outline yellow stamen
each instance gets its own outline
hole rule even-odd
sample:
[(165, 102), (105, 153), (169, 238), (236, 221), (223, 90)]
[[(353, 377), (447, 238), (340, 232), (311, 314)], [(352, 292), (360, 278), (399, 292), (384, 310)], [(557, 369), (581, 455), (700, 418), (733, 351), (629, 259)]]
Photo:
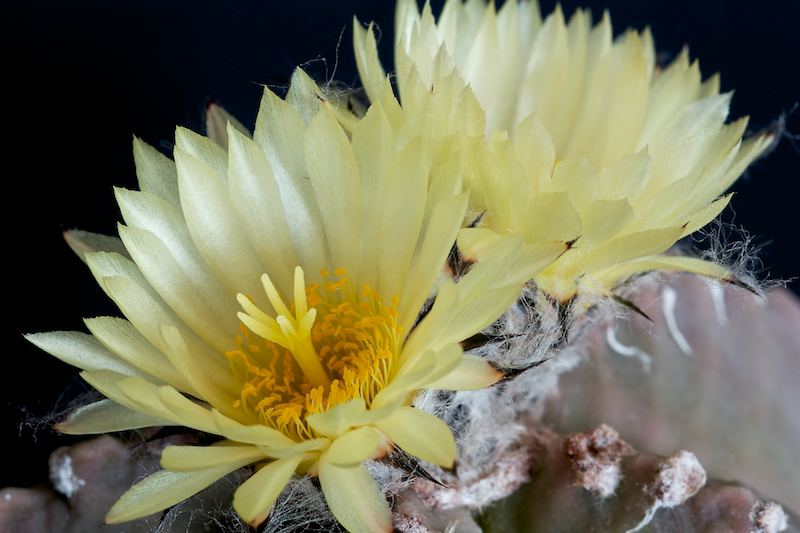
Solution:
[(262, 275), (262, 282), (271, 304), (279, 314), (275, 320), (280, 327), (280, 331), (268, 324), (262, 324), (267, 328), (272, 330), (276, 335), (269, 339), (291, 351), (300, 368), (313, 386), (330, 386), (330, 381), (322, 365), (318, 359), (309, 335), (316, 316), (316, 309), (308, 309), (306, 300), (304, 276), (302, 268), (298, 266), (295, 270), (294, 287), (296, 316), (292, 316), (267, 274)]
[(267, 274), (262, 277), (266, 293), (277, 315), (274, 319), (256, 307), (251, 300), (240, 295), (239, 300), (246, 312), (239, 315), (247, 326), (241, 328), (245, 335), (236, 339), (238, 350), (226, 354), (235, 375), (242, 382), (241, 397), (233, 407), (243, 409), (261, 423), (279, 430), (297, 441), (316, 436), (304, 421), (306, 415), (325, 411), (341, 403), (361, 396), (369, 406), (377, 393), (392, 381), (394, 355), (398, 354), (402, 343), (401, 329), (397, 324), (397, 296), (392, 297), (392, 307), (384, 307), (380, 295), (366, 285), (360, 294), (353, 291), (345, 269), (334, 270), (339, 279), (329, 283), (326, 271), (321, 272), (324, 283), (305, 286), (304, 272), (297, 266), (293, 286), (294, 302), (288, 308)]

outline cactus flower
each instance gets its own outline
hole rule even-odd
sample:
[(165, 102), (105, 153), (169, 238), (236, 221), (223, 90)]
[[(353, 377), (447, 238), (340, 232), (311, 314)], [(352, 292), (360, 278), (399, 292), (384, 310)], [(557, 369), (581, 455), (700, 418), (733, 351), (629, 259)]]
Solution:
[[(729, 280), (735, 279), (725, 267), (695, 258), (659, 255), (680, 240), (711, 222), (729, 203), (728, 187), (773, 140), (768, 135), (741, 140), (748, 122), (746, 117), (726, 124), (732, 93), (719, 94), (719, 76), (702, 81), (697, 61), (690, 63), (687, 49), (663, 69), (658, 64), (650, 30), (629, 30), (614, 40), (608, 12), (593, 27), (591, 12), (578, 9), (567, 23), (559, 6), (543, 21), (536, 1), (508, 1), (497, 11), (493, 2), (448, 0), (436, 22), (427, 2), (420, 13), (414, 0), (398, 0), (396, 13), (395, 76), (402, 108), (410, 112), (421, 106), (420, 96), (460, 82), (460, 88), (441, 97), (475, 103), (473, 131), (463, 131), (459, 149), (473, 172), (463, 187), (470, 190), (470, 211), (483, 214), (479, 227), (462, 231), (458, 244), (468, 258), (479, 258), (484, 247), (509, 232), (525, 235), (526, 245), (555, 241), (569, 243), (571, 249), (533, 278), (537, 288), (562, 305), (583, 294), (590, 305), (598, 296), (611, 296), (618, 283), (632, 275), (649, 270), (678, 269)], [(368, 96), (374, 101), (386, 98), (380, 90), (384, 71), (378, 59), (374, 34), (356, 23), (354, 41), (359, 70)], [(467, 144), (464, 137), (485, 135), (485, 139)]]
[[(398, 448), (421, 460), (448, 468), (454, 465), (457, 445), (446, 423), (410, 404), (419, 388), (467, 390), (488, 386), (503, 376), (483, 359), (463, 353), (458, 343), (491, 324), (515, 299), (521, 284), (505, 275), (523, 243), (519, 235), (501, 239), (480, 263), (456, 284), (439, 276), (465, 217), (469, 194), (428, 194), (429, 157), (420, 138), (400, 143), (381, 104), (375, 104), (345, 132), (339, 111), (318, 97), (316, 84), (298, 68), (286, 101), (265, 89), (253, 140), (229, 123), (224, 148), (210, 139), (178, 128), (173, 161), (136, 139), (134, 152), (141, 191), (115, 190), (125, 224), (118, 227), (128, 258), (119, 253), (87, 253), (85, 259), (98, 282), (128, 319), (102, 317), (85, 320), (92, 335), (76, 332), (39, 333), (28, 337), (35, 345), (82, 369), (82, 377), (108, 398), (76, 410), (58, 429), (67, 433), (101, 433), (153, 426), (183, 426), (221, 437), (213, 446), (170, 446), (162, 454), (162, 469), (137, 483), (109, 510), (107, 522), (122, 522), (157, 512), (186, 499), (232, 471), (253, 464), (255, 473), (237, 489), (232, 505), (241, 517), (253, 526), (264, 521), (277, 497), (293, 474), (318, 476), (329, 507), (344, 527), (353, 532), (392, 531), (389, 507), (364, 463)], [(446, 182), (461, 180), (456, 171), (439, 177)], [(543, 266), (563, 252), (562, 248), (540, 262)]]

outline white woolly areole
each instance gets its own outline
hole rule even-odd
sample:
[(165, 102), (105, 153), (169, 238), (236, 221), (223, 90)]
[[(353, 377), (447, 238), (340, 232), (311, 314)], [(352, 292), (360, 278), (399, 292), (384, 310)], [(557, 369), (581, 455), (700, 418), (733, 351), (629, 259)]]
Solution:
[(53, 461), (50, 467), (51, 473), (51, 481), (53, 482), (55, 490), (69, 498), (73, 496), (81, 487), (85, 485), (85, 481), (77, 476), (73, 470), (73, 462), (71, 456), (67, 454), (52, 457)]
[[(508, 454), (498, 463), (492, 474), (469, 483), (460, 483), (442, 490), (431, 483), (426, 484), (433, 489), (430, 494), (424, 494), (426, 503), (437, 509), (447, 510), (463, 506), (475, 509), (480, 509), (499, 499), (497, 495), (508, 495), (512, 493), (524, 483), (529, 481), (531, 464), (530, 455), (525, 449), (521, 448)], [(419, 487), (417, 491), (424, 492)]]
[(575, 484), (592, 492), (602, 498), (606, 498), (615, 492), (622, 479), (621, 464), (622, 457), (633, 454), (632, 447), (620, 438), (618, 432), (606, 424), (597, 427), (583, 433), (579, 433), (568, 436), (564, 442), (564, 451), (569, 459), (576, 478)]
[(752, 533), (778, 533), (788, 528), (788, 517), (779, 504), (772, 502), (757, 501), (750, 509), (749, 516), (753, 526)]
[(660, 501), (660, 506), (669, 507), (679, 506), (706, 484), (706, 473), (697, 458), (693, 453), (681, 450), (674, 453), (665, 460), (659, 471), (656, 485), (651, 489), (659, 495), (656, 501)]
[(705, 484), (707, 478), (705, 471), (694, 454), (690, 452), (681, 450), (674, 453), (665, 459), (660, 466), (654, 485), (646, 487), (645, 491), (651, 494), (653, 498), (653, 502), (640, 523), (625, 533), (633, 533), (640, 530), (650, 522), (658, 509), (665, 507), (669, 508), (680, 505), (702, 488)]

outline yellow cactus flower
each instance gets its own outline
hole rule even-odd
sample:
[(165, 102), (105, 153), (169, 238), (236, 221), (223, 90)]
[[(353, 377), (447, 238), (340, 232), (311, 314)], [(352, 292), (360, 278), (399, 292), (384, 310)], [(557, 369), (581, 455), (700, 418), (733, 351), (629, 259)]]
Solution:
[[(154, 513), (186, 499), (234, 470), (253, 464), (256, 472), (237, 489), (232, 505), (249, 524), (262, 523), (293, 473), (318, 476), (326, 500), (336, 518), (351, 532), (392, 531), (389, 507), (364, 464), (397, 446), (420, 460), (451, 468), (456, 458), (456, 443), (446, 423), (410, 404), (418, 388), (470, 390), (490, 385), (502, 376), (483, 359), (463, 353), (458, 343), (491, 324), (516, 298), (521, 284), (506, 273), (518, 257), (523, 238), (513, 235), (498, 241), (489, 254), (456, 284), (439, 276), (465, 217), (469, 195), (459, 192), (460, 172), (438, 173), (436, 187), (429, 187), (430, 155), (419, 135), (398, 137), (406, 124), (401, 116), (374, 103), (360, 120), (326, 103), (313, 81), (298, 68), (285, 101), (266, 89), (252, 140), (233, 125), (213, 133), (226, 147), (179, 127), (173, 162), (137, 139), (134, 152), (141, 191), (115, 190), (125, 224), (118, 226), (125, 253), (87, 253), (85, 259), (101, 287), (117, 304), (128, 320), (106, 317), (85, 320), (92, 335), (75, 332), (39, 333), (28, 337), (35, 345), (82, 369), (83, 378), (109, 399), (80, 408), (58, 427), (65, 433), (100, 433), (163, 425), (184, 426), (222, 437), (214, 446), (171, 446), (162, 453), (162, 469), (133, 486), (109, 511), (107, 522), (122, 522)], [(562, 247), (539, 262), (543, 267), (563, 251)]]
[[(569, 243), (571, 249), (533, 278), (538, 289), (563, 305), (579, 294), (587, 296), (587, 306), (596, 295), (610, 295), (620, 281), (640, 271), (678, 269), (730, 280), (733, 275), (724, 267), (694, 258), (659, 255), (679, 240), (708, 224), (726, 207), (731, 197), (723, 192), (771, 142), (769, 135), (742, 140), (747, 117), (726, 124), (731, 93), (719, 94), (719, 76), (702, 81), (697, 61), (690, 63), (686, 49), (664, 69), (657, 66), (651, 31), (628, 31), (614, 40), (608, 13), (593, 27), (590, 12), (578, 9), (567, 23), (560, 7), (542, 21), (536, 1), (506, 1), (500, 10), (482, 0), (447, 0), (437, 23), (427, 2), (420, 14), (415, 0), (398, 0), (395, 51), (396, 82), (403, 110), (417, 109), (423, 89), (436, 93), (442, 84), (458, 84), (460, 78), (463, 92), (450, 91), (461, 102), (473, 102), (482, 109), (471, 130), (460, 129), (457, 149), (469, 168), (463, 186), (470, 191), (470, 210), (483, 215), (478, 228), (463, 230), (458, 245), (469, 259), (481, 257), (483, 248), (503, 234), (524, 234), (527, 246), (555, 241)], [(356, 24), (354, 39), (359, 71), (369, 98), (376, 102), (386, 97), (380, 90), (384, 74), (372, 32)]]

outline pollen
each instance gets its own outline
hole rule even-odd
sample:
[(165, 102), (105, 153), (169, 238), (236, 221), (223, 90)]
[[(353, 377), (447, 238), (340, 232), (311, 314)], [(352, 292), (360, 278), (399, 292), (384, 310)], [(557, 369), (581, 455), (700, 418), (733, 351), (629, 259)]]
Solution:
[(278, 316), (270, 316), (257, 308), (250, 298), (238, 297), (246, 313), (240, 313), (242, 334), (234, 339), (238, 349), (225, 353), (230, 365), (241, 386), (240, 396), (234, 403), (234, 407), (242, 410), (256, 422), (279, 430), (296, 441), (317, 437), (305, 421), (307, 415), (324, 412), (341, 403), (360, 397), (369, 406), (377, 393), (389, 384), (395, 370), (395, 358), (402, 345), (402, 330), (397, 323), (399, 298), (393, 295), (391, 308), (384, 306), (380, 294), (365, 284), (360, 292), (355, 291), (345, 269), (336, 269), (332, 278), (329, 271), (320, 272), (321, 282), (306, 285), (303, 270), (298, 266), (295, 272), (294, 302), (288, 308), (267, 275), (263, 277), (264, 287)]

